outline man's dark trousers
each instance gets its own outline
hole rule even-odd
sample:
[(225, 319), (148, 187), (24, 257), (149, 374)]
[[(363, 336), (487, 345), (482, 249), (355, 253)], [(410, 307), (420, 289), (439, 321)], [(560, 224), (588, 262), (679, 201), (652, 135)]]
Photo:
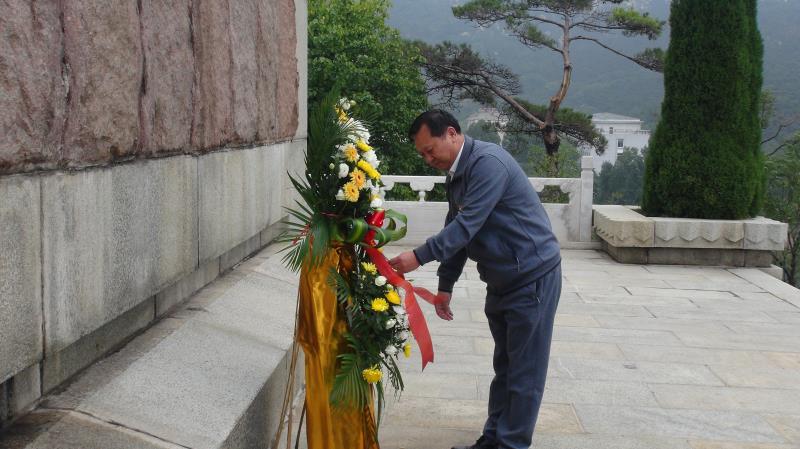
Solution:
[(485, 311), (495, 343), (493, 363), (495, 375), (490, 387), (488, 416), (483, 435), (503, 449), (527, 449), (531, 446), (533, 432), (544, 391), (555, 315), (561, 292), (561, 267), (559, 265), (535, 282), (513, 291), (499, 295), (487, 289)]

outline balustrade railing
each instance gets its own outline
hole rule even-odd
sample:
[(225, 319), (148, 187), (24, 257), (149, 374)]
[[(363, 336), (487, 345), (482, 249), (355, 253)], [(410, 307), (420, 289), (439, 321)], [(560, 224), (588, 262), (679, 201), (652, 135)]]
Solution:
[[(539, 194), (548, 186), (556, 187), (562, 192), (568, 195), (569, 200), (566, 204), (550, 203), (544, 205), (556, 234), (561, 242), (589, 242), (591, 238), (591, 227), (593, 180), (592, 156), (584, 156), (581, 160), (581, 178), (528, 178), (534, 188)], [(417, 195), (417, 201), (407, 201), (387, 200), (386, 207), (398, 210), (409, 216), (409, 233), (403, 244), (414, 245), (422, 242), (427, 236), (435, 234), (442, 226), (447, 209), (446, 203), (438, 201), (426, 201), (427, 195), (439, 184), (445, 184), (445, 176), (415, 176), (385, 175), (381, 178), (384, 184), (381, 193), (383, 197), (398, 184), (407, 184)]]

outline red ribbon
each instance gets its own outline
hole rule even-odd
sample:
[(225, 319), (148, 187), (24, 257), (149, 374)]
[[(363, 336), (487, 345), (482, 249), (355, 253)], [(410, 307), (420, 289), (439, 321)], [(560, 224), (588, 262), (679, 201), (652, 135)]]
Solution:
[[(385, 211), (381, 209), (368, 213), (365, 220), (369, 225), (379, 227), (383, 226), (384, 221), (385, 217)], [(365, 236), (363, 241), (373, 246), (375, 245), (374, 238), (376, 233), (374, 230), (370, 229)]]
[(392, 268), (385, 256), (375, 248), (366, 248), (366, 252), (376, 266), (380, 274), (387, 278), (388, 282), (398, 288), (403, 288), (406, 292), (404, 304), (408, 315), (409, 327), (419, 347), (422, 360), (422, 369), (424, 370), (427, 364), (434, 361), (434, 354), (432, 342), (428, 327), (421, 309), (415, 297), (415, 293), (432, 305), (438, 304), (441, 300), (438, 296), (423, 288), (413, 286)]

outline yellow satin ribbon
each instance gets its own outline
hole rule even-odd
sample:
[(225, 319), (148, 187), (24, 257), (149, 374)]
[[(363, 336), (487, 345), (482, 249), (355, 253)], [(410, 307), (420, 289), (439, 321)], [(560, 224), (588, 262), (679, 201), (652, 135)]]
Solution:
[(299, 285), (300, 301), (298, 329), (298, 340), (305, 352), (306, 410), (306, 430), (309, 449), (380, 449), (375, 437), (374, 409), (370, 407), (364, 410), (332, 409), (329, 398), (337, 368), (337, 355), (349, 350), (343, 337), (347, 330), (346, 317), (338, 305), (335, 293), (328, 284), (329, 271), (333, 267), (343, 274), (353, 270), (354, 257), (352, 244), (330, 248), (319, 266), (311, 267), (306, 263), (302, 268)]

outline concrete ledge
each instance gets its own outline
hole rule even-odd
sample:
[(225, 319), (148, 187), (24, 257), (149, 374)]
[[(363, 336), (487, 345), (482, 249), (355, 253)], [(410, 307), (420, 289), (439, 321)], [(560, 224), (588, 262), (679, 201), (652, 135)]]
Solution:
[(39, 361), (42, 357), (42, 319), (41, 272), (40, 179), (24, 176), (0, 178), (0, 384), (19, 371)]
[[(0, 447), (85, 449), (117, 447), (122, 448), (267, 448), (278, 425), (278, 416), (287, 380), (296, 304), (296, 275), (282, 268), (275, 246), (267, 248), (203, 289), (185, 304), (111, 356), (97, 363), (79, 375), (62, 391), (45, 398), (35, 412), (23, 418), (0, 437)], [(297, 374), (302, 375), (302, 359)]]
[(712, 220), (658, 217), (646, 217), (628, 206), (604, 205), (594, 207), (594, 226), (596, 234), (603, 242), (603, 249), (616, 260), (623, 263), (646, 264), (710, 265), (744, 267), (769, 267), (772, 263), (772, 251), (783, 249), (788, 225), (762, 217), (745, 220)]
[(593, 210), (594, 214), (593, 218), (596, 234), (604, 240), (615, 246), (636, 247), (652, 247), (654, 242), (655, 226), (653, 220), (623, 206), (594, 206)]

